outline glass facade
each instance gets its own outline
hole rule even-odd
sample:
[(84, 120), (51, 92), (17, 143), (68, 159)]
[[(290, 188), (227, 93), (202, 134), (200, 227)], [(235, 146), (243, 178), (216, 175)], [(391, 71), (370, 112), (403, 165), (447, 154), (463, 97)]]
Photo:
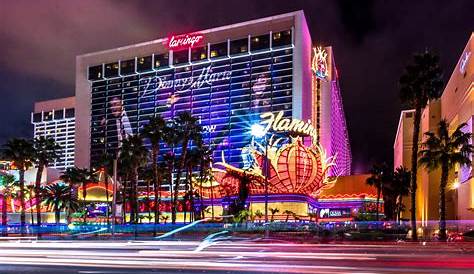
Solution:
[[(103, 153), (115, 153), (119, 147), (120, 142), (126, 135), (139, 133), (150, 117), (159, 114), (167, 120), (172, 119), (180, 112), (188, 111), (198, 118), (203, 130), (203, 138), (215, 147), (214, 161), (220, 161), (223, 154), (227, 163), (240, 167), (245, 166), (245, 155), (242, 155), (242, 148), (249, 144), (251, 139), (250, 128), (252, 124), (258, 122), (261, 113), (284, 111), (284, 116), (292, 117), (293, 51), (290, 29), (277, 34), (271, 33), (234, 40), (230, 40), (169, 54), (158, 54), (127, 60), (125, 64), (113, 63), (88, 67), (91, 85), (91, 164), (96, 163)], [(172, 149), (163, 143), (160, 148), (163, 155)], [(180, 154), (179, 148), (174, 148), (174, 152)], [(276, 45), (272, 47), (274, 40)], [(122, 71), (125, 67), (126, 73)]]

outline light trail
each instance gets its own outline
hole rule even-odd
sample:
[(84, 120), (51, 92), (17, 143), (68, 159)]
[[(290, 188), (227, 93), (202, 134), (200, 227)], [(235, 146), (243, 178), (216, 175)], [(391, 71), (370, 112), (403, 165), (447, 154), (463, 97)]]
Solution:
[[(201, 242), (145, 241), (116, 242), (112, 241), (94, 242), (37, 241), (29, 243), (0, 242), (0, 274), (2, 270), (2, 265), (38, 266), (87, 267), (99, 269), (131, 269), (147, 269), (151, 270), (160, 269), (204, 270), (261, 272), (298, 273), (362, 273), (398, 272), (407, 273), (447, 273), (454, 268), (457, 272), (470, 271), (474, 268), (474, 252), (461, 252), (457, 246), (426, 245), (421, 248), (417, 245), (412, 245), (413, 249), (406, 249), (406, 246), (384, 244), (367, 246), (366, 250), (361, 250), (362, 245), (275, 244), (244, 241), (236, 243), (219, 241), (196, 252)], [(219, 238), (223, 233), (217, 233), (207, 238), (210, 240)]]

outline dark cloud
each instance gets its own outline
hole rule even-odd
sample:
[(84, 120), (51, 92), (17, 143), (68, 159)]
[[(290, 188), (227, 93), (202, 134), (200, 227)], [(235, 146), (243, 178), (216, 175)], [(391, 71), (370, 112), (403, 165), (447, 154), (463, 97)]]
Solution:
[(398, 99), (397, 81), (405, 63), (409, 61), (411, 53), (429, 47), (438, 50), (448, 78), (474, 26), (472, 18), (473, 1), (342, 1), (254, 1), (250, 0), (204, 1), (50, 1), (1, 0), (0, 13), (0, 125), (0, 143), (13, 136), (29, 136), (32, 130), (29, 121), (29, 117), (34, 101), (74, 95), (75, 55), (151, 40), (174, 33), (182, 33), (303, 9), (307, 17), (314, 43), (333, 46), (341, 82), (344, 104), (353, 151), (355, 169), (362, 172), (374, 161), (391, 161), (394, 137), (401, 107)]

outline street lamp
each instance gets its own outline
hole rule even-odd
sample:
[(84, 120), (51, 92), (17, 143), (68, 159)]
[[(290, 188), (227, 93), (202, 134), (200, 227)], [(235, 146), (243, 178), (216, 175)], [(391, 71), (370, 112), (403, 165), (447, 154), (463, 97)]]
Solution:
[[(263, 173), (265, 181), (264, 185), (265, 197), (265, 223), (268, 223), (268, 142), (267, 142), (265, 129), (262, 125), (258, 124), (253, 124), (251, 127), (251, 135), (257, 138), (259, 138), (266, 137), (264, 138), (265, 148), (265, 152), (264, 156), (265, 156), (263, 164), (264, 164), (263, 169)], [(268, 234), (267, 230), (265, 234)]]

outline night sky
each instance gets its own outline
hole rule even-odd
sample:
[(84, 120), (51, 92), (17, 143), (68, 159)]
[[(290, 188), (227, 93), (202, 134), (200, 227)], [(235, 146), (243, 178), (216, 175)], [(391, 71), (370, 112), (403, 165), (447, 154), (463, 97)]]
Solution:
[(253, 0), (181, 1), (46, 1), (0, 0), (0, 144), (12, 137), (32, 137), (30, 117), (34, 101), (51, 99), (74, 95), (75, 56), (82, 54), (151, 40), (175, 33), (180, 34), (303, 9), (306, 14), (314, 45), (333, 46), (338, 69), (353, 156), (353, 166), (356, 173), (365, 172), (374, 161), (392, 162), (394, 138), (402, 105), (399, 101), (397, 83), (404, 66), (410, 59), (413, 52), (430, 48), (439, 53), (447, 81), (474, 27), (473, 11), (474, 1), (319, 1), (313, 0), (257, 1)]

